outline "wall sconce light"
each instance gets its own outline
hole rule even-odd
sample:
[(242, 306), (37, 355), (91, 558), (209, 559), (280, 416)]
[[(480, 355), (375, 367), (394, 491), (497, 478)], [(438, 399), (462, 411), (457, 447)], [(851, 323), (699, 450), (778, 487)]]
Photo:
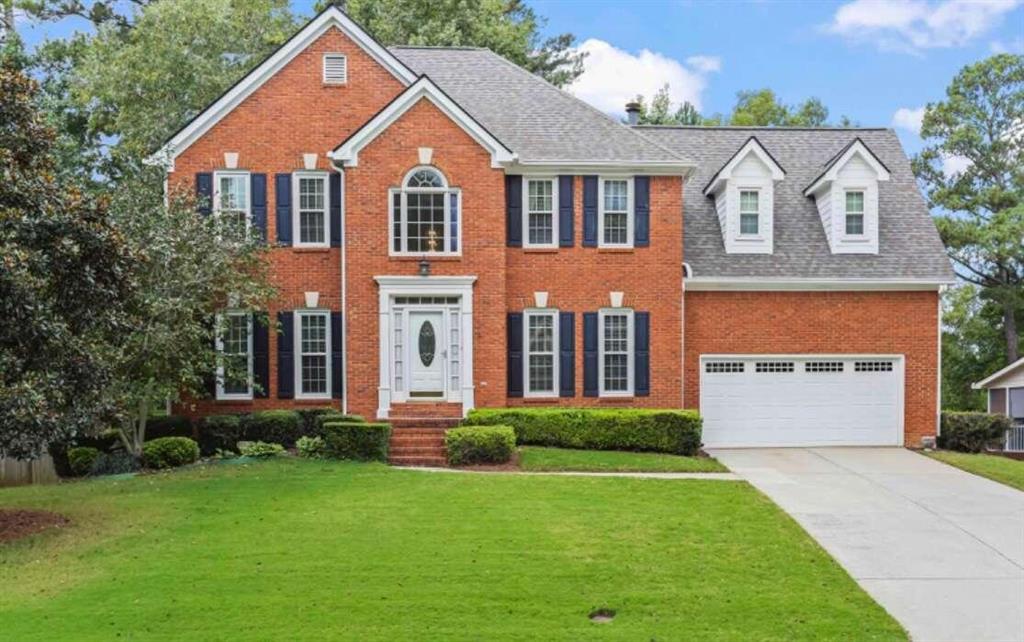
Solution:
[(419, 275), (425, 277), (429, 276), (431, 267), (429, 262), (424, 256), (419, 263)]

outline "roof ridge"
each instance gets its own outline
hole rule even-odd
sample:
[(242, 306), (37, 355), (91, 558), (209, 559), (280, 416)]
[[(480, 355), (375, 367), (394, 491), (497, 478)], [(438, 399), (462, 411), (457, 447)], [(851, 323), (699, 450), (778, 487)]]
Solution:
[(633, 129), (669, 129), (718, 130), (729, 130), (742, 131), (746, 130), (765, 131), (895, 131), (890, 127), (842, 127), (812, 126), (749, 126), (715, 125), (706, 126), (702, 125), (645, 124), (629, 126)]
[(494, 52), (486, 47), (462, 45), (424, 45), (402, 44), (398, 44), (394, 45), (389, 45), (387, 49), (415, 49), (438, 50), (461, 50), (484, 51)]

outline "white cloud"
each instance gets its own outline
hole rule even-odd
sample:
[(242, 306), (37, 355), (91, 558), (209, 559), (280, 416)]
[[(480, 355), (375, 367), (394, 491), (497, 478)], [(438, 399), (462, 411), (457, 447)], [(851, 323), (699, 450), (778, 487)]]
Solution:
[(1005, 15), (1020, 5), (1024, 0), (941, 0), (937, 1), (917, 0), (853, 0), (839, 7), (831, 23), (825, 26), (825, 31), (855, 42), (865, 42), (873, 44), (882, 50), (918, 53), (923, 49), (961, 46), (985, 33), (1000, 22)]
[(1020, 54), (1024, 54), (1024, 37), (1020, 37), (1007, 42), (999, 40), (992, 41), (990, 44), (990, 49), (993, 54), (1007, 53)]
[(672, 58), (644, 49), (635, 54), (618, 48), (605, 41), (597, 39), (589, 39), (580, 44), (579, 50), (588, 54), (584, 60), (584, 72), (568, 89), (579, 98), (608, 113), (623, 114), (625, 104), (640, 94), (649, 99), (667, 83), (672, 104), (688, 101), (700, 110), (702, 93), (706, 86), (706, 74), (720, 69), (721, 63), (718, 58), (707, 56), (693, 56), (687, 59), (689, 67)]
[(921, 129), (925, 108), (921, 107), (916, 109), (906, 108), (900, 108), (893, 114), (892, 123), (894, 127), (903, 129), (911, 132), (915, 134), (919, 134)]
[(972, 163), (969, 158), (955, 155), (948, 155), (942, 157), (942, 168), (943, 172), (947, 177), (951, 177), (967, 169)]

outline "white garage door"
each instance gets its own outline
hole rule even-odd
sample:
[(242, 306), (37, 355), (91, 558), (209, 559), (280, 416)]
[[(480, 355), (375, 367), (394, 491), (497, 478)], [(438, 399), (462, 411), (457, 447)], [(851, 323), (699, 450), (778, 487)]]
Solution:
[(903, 406), (902, 381), (902, 359), (891, 357), (795, 357), (718, 356), (702, 357), (700, 405), (704, 423), (704, 444), (709, 447), (751, 446), (901, 445)]

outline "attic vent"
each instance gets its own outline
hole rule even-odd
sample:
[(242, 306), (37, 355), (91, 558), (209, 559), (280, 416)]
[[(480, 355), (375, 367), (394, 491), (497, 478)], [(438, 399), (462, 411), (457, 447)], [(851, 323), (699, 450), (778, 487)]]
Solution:
[(341, 54), (325, 54), (323, 58), (323, 82), (326, 84), (345, 84), (347, 81), (347, 59), (345, 55)]

